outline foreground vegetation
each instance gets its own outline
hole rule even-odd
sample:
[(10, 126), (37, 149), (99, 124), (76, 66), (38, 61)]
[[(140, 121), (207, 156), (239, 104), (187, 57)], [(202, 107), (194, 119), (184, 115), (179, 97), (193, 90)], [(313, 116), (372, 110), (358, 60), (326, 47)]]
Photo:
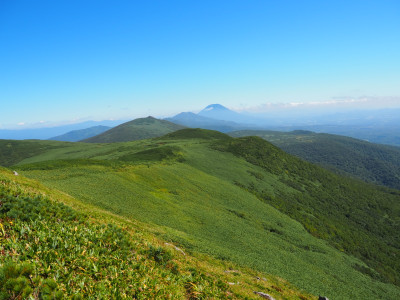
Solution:
[[(59, 189), (85, 202), (123, 216), (149, 224), (152, 228), (161, 226), (163, 231), (160, 236), (189, 251), (208, 253), (215, 257), (285, 278), (300, 288), (314, 294), (322, 294), (335, 299), (357, 299), (376, 298), (399, 299), (400, 289), (388, 282), (397, 283), (398, 224), (399, 212), (398, 194), (390, 190), (380, 190), (373, 186), (339, 177), (287, 154), (261, 139), (233, 139), (219, 133), (186, 129), (162, 138), (127, 143), (105, 144), (70, 144), (63, 148), (53, 149), (41, 154), (23, 159), (19, 162), (18, 171), (27, 176), (37, 179), (51, 187)], [(359, 257), (362, 261), (347, 254)]]
[[(278, 299), (308, 299), (312, 296), (297, 291), (283, 280), (248, 270), (241, 269), (231, 264), (219, 262), (203, 256), (200, 260), (186, 254), (180, 249), (169, 243), (160, 247), (160, 241), (146, 233), (147, 229), (134, 226), (130, 222), (88, 206), (83, 206), (78, 201), (56, 192), (42, 187), (34, 182), (20, 178), (16, 181), (8, 170), (0, 170), (0, 262), (0, 299), (25, 299), (29, 298), (52, 299), (116, 299), (125, 298), (145, 299), (168, 298), (178, 299), (233, 298), (254, 298), (254, 291), (266, 292)], [(53, 196), (90, 213), (94, 218), (61, 203), (50, 200)], [(116, 224), (105, 224), (112, 220)]]

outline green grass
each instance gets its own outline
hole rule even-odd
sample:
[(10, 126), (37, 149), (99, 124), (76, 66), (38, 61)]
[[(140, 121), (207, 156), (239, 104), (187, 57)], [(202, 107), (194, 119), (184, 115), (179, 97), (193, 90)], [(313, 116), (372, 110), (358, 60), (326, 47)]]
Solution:
[(26, 158), (33, 157), (47, 152), (52, 149), (63, 148), (68, 145), (68, 143), (48, 141), (30, 140), (23, 141), (9, 140), (0, 140), (0, 166), (5, 166), (7, 167), (15, 164)]
[[(190, 138), (178, 140), (168, 138), (109, 145), (77, 145), (77, 149), (56, 149), (20, 162), (21, 173), (67, 193), (85, 202), (134, 220), (138, 220), (151, 226), (163, 228), (162, 238), (170, 239), (189, 251), (207, 253), (218, 258), (282, 277), (312, 294), (322, 294), (335, 299), (400, 298), (400, 289), (393, 285), (379, 281), (381, 275), (361, 261), (342, 252), (351, 253), (350, 249), (340, 248), (354, 236), (348, 235), (350, 229), (360, 231), (360, 237), (368, 237), (368, 242), (356, 245), (361, 249), (366, 249), (370, 241), (398, 251), (398, 239), (393, 233), (398, 223), (393, 223), (398, 217), (398, 210), (387, 211), (386, 206), (397, 196), (362, 183), (350, 182), (292, 157), (269, 145), (245, 140)], [(339, 209), (333, 206), (347, 203), (350, 210), (354, 201), (356, 210), (349, 220), (339, 218), (334, 212)], [(362, 221), (376, 221), (378, 225), (369, 229), (358, 223)], [(359, 257), (385, 275), (388, 270), (380, 270), (371, 264), (376, 258)], [(175, 156), (159, 155), (170, 150), (184, 159), (177, 160)], [(371, 200), (370, 192), (376, 198), (374, 209)], [(342, 251), (337, 250), (316, 236), (324, 239)], [(310, 194), (307, 199), (298, 196), (305, 192)], [(392, 266), (381, 260), (385, 267), (396, 267), (396, 261)], [(387, 229), (388, 233), (381, 238), (377, 236)], [(136, 160), (135, 154), (142, 151), (141, 158)], [(55, 165), (56, 158), (64, 161), (59, 165)], [(362, 207), (368, 203), (369, 214)], [(131, 160), (119, 160), (130, 155)], [(319, 196), (330, 201), (319, 201)], [(329, 186), (325, 187), (331, 180), (336, 180)], [(75, 158), (68, 164), (68, 158)], [(377, 255), (372, 248), (370, 253)], [(336, 227), (342, 223), (344, 228)], [(384, 251), (382, 257), (388, 257)], [(54, 167), (45, 168), (46, 164)], [(394, 244), (389, 245), (390, 238)], [(235, 145), (236, 141), (244, 141)]]
[[(247, 299), (252, 298), (254, 290), (267, 292), (279, 299), (309, 299), (309, 294), (299, 292), (283, 280), (205, 257), (196, 258), (173, 249), (170, 243), (159, 247), (160, 241), (147, 232), (148, 228), (89, 206), (54, 190), (47, 189), (33, 181), (15, 177), (9, 171), (0, 169), (0, 254), (0, 299), (119, 299), (123, 298), (148, 299), (214, 299), (218, 298)], [(227, 284), (235, 280), (242, 282), (233, 286)], [(77, 207), (79, 212), (61, 202)], [(156, 227), (152, 226), (151, 231), (157, 231)], [(254, 279), (264, 277), (268, 279)]]
[(280, 181), (293, 189), (294, 193), (281, 190), (273, 194), (261, 186), (257, 186), (253, 183), (246, 185), (238, 181), (238, 185), (254, 194), (263, 201), (272, 205), (302, 223), (307, 230), (317, 237), (327, 240), (334, 246), (364, 260), (380, 274), (373, 275), (382, 280), (400, 284), (399, 276), (400, 262), (393, 257), (400, 255), (400, 241), (398, 235), (400, 228), (400, 206), (398, 201), (399, 191), (380, 188), (354, 180), (342, 178), (313, 165), (305, 163), (299, 159), (285, 154), (277, 148), (257, 137), (249, 137), (226, 141), (213, 145), (216, 149), (229, 152), (245, 159), (249, 162), (279, 176)]
[(227, 135), (223, 133), (217, 131), (213, 131), (197, 128), (193, 129), (184, 129), (173, 132), (166, 135), (160, 138), (161, 139), (163, 140), (168, 139), (176, 140), (177, 139), (203, 139), (207, 140), (216, 139), (229, 139), (231, 138)]
[[(24, 195), (23, 190), (17, 189), (13, 192), (6, 186), (13, 183), (3, 179), (0, 192), (1, 198), (0, 214), (2, 234), (0, 238), (0, 251), (2, 252), (0, 276), (1, 295), (2, 299), (28, 298), (30, 296), (44, 299), (85, 298), (140, 298), (144, 299), (174, 295), (178, 298), (184, 296), (185, 292), (183, 288), (185, 277), (171, 260), (172, 256), (167, 250), (150, 246), (147, 251), (143, 249), (138, 250), (138, 244), (133, 242), (123, 230), (110, 224), (108, 226), (91, 224), (86, 215), (81, 214), (63, 205), (52, 202), (45, 197)], [(212, 282), (204, 281), (208, 286), (209, 295), (220, 296), (224, 293), (224, 284), (219, 288)]]

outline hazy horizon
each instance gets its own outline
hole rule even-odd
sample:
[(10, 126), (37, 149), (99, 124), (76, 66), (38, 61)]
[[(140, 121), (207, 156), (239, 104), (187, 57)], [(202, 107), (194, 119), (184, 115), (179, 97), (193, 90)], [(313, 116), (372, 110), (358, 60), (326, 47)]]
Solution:
[[(225, 107), (240, 114), (256, 118), (267, 118), (273, 115), (277, 118), (287, 118), (294, 114), (306, 117), (319, 117), (341, 115), (341, 114), (350, 115), (356, 115), (363, 112), (379, 112), (394, 109), (400, 109), (398, 102), (388, 102), (386, 106), (368, 105), (370, 101), (341, 101), (332, 101), (321, 102), (313, 102), (309, 103), (305, 102), (277, 103), (267, 103), (252, 107), (230, 107), (223, 105)], [(158, 115), (139, 115), (131, 117), (111, 118), (89, 118), (66, 120), (41, 121), (33, 123), (19, 123), (3, 127), (0, 126), (0, 130), (14, 130), (48, 128), (94, 122), (126, 122), (138, 118), (144, 118), (150, 116), (161, 119), (171, 117), (183, 112), (191, 112), (197, 114), (208, 105), (191, 111), (177, 111), (171, 114), (167, 115), (162, 114)], [(400, 99), (395, 98), (395, 101), (400, 101)], [(324, 124), (322, 121), (318, 124)], [(359, 105), (360, 103), (365, 105)]]
[(126, 120), (147, 116), (166, 117), (187, 111), (197, 112), (209, 104), (219, 103), (235, 111), (261, 114), (272, 111), (285, 112), (292, 110), (318, 113), (322, 111), (335, 112), (354, 110), (394, 108), (400, 107), (400, 59), (400, 38), (398, 32), (400, 25), (400, 3), (396, 1), (315, 1), (274, 2), (264, 1), (203, 1), (199, 2), (171, 1), (167, 2), (107, 1), (8, 1), (0, 4), (0, 38), (6, 46), (0, 48), (0, 101), (2, 108), (0, 129), (51, 126), (94, 120)]

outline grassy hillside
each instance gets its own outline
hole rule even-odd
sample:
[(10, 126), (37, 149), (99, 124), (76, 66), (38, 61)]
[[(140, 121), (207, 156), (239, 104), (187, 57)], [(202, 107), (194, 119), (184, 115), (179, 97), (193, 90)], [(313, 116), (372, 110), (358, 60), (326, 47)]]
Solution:
[(151, 117), (143, 118), (136, 119), (132, 121), (124, 123), (96, 136), (83, 140), (83, 142), (94, 143), (103, 143), (122, 142), (145, 139), (150, 138), (161, 136), (171, 132), (185, 128), (184, 126), (173, 123), (165, 120), (161, 120)]
[(160, 140), (170, 139), (172, 140), (189, 139), (200, 139), (211, 140), (215, 139), (222, 140), (230, 139), (231, 138), (227, 135), (217, 131), (213, 131), (201, 129), (200, 128), (197, 128), (193, 129), (184, 129), (171, 133), (168, 134), (160, 138)]
[(63, 141), (76, 142), (85, 139), (87, 139), (100, 134), (112, 128), (107, 126), (97, 125), (99, 126), (94, 126), (89, 128), (78, 130), (71, 131), (61, 135), (50, 138), (48, 139), (51, 140)]
[(371, 143), (343, 136), (305, 131), (282, 132), (272, 131), (261, 131), (248, 130), (233, 132), (229, 134), (234, 137), (249, 136), (258, 136), (274, 144), (289, 153), (311, 162), (318, 164), (336, 172), (356, 177), (365, 181), (393, 188), (400, 189), (400, 148), (396, 147)]
[(200, 299), (213, 298), (247, 299), (256, 297), (254, 291), (268, 293), (277, 299), (311, 299), (311, 295), (297, 290), (282, 279), (239, 267), (231, 263), (215, 260), (205, 256), (193, 256), (169, 243), (164, 242), (154, 236), (154, 232), (163, 232), (154, 225), (150, 228), (140, 223), (125, 219), (81, 202), (55, 190), (46, 188), (34, 181), (15, 176), (7, 169), (0, 169), (0, 259), (0, 299), (95, 299), (104, 298), (108, 299), (135, 298), (139, 299), (172, 298)]
[(313, 294), (322, 294), (335, 299), (356, 299), (377, 298), (396, 299), (400, 297), (400, 288), (386, 282), (398, 283), (399, 228), (399, 194), (389, 190), (379, 190), (375, 187), (361, 182), (344, 179), (289, 155), (261, 139), (233, 139), (219, 133), (202, 130), (185, 130), (163, 138), (116, 144), (71, 144), (64, 149), (57, 149), (20, 161), (19, 166), (20, 173), (39, 180), (48, 186), (59, 189), (83, 201), (125, 217), (163, 228), (162, 237), (170, 240), (189, 251), (200, 251), (218, 258), (282, 277)]
[(51, 149), (64, 148), (68, 143), (55, 142), (51, 141), (31, 140), (18, 141), (16, 140), (0, 140), (0, 166), (10, 166), (15, 164), (26, 158), (33, 157), (41, 154), (46, 153)]
[[(247, 137), (226, 141), (214, 145), (215, 149), (229, 152), (278, 176), (282, 182), (293, 189), (294, 193), (290, 194), (286, 191), (279, 191), (272, 193), (253, 183), (247, 185), (237, 182), (240, 186), (302, 223), (305, 228), (315, 236), (328, 240), (335, 247), (363, 259), (384, 277), (383, 279), (399, 284), (398, 271), (400, 267), (399, 261), (393, 258), (399, 255), (400, 241), (398, 234), (400, 215), (400, 207), (399, 202), (400, 192), (396, 190), (380, 189), (359, 181), (339, 177), (313, 165), (304, 162), (290, 155), (284, 155), (280, 149), (257, 137)], [(378, 274), (370, 274), (379, 278)]]

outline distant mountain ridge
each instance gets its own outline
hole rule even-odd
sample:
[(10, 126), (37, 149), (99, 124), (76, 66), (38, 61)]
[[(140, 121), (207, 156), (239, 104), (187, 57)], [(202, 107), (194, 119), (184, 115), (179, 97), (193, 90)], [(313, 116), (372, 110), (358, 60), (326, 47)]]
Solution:
[(25, 129), (0, 129), (0, 139), (11, 139), (15, 140), (34, 139), (40, 139), (45, 140), (50, 139), (57, 136), (65, 134), (71, 131), (85, 129), (99, 125), (104, 126), (113, 127), (119, 125), (126, 121), (122, 120), (105, 120), (103, 121), (88, 121), (80, 123), (65, 125), (50, 127), (35, 128)]
[(71, 131), (64, 134), (49, 139), (49, 140), (66, 141), (71, 142), (75, 142), (95, 136), (104, 132), (112, 128), (113, 127), (99, 125), (95, 126), (84, 129)]
[(164, 119), (171, 122), (185, 126), (193, 128), (199, 128), (213, 130), (217, 130), (223, 132), (228, 132), (236, 130), (241, 130), (249, 128), (253, 128), (251, 126), (244, 124), (240, 124), (235, 122), (215, 119), (207, 117), (190, 112), (183, 112), (173, 117)]
[[(253, 129), (251, 130), (273, 130), (277, 131), (308, 130), (316, 132), (342, 135), (377, 143), (400, 146), (400, 109), (366, 110), (359, 110), (343, 112), (331, 112), (325, 111), (321, 113), (317, 111), (307, 110), (286, 109), (274, 110), (273, 105), (270, 111), (260, 112), (236, 112), (227, 108), (220, 104), (212, 104), (207, 106), (197, 114), (191, 113), (181, 113), (173, 117), (166, 119), (190, 127), (217, 130), (224, 132)], [(222, 123), (224, 122), (234, 122), (232, 123)], [(202, 120), (200, 117), (207, 118)]]
[(102, 143), (125, 142), (144, 139), (158, 137), (187, 127), (180, 125), (164, 120), (160, 120), (150, 116), (146, 118), (139, 118), (122, 124), (98, 135), (87, 139), (82, 140), (82, 142), (93, 143)]
[(183, 112), (169, 118), (164, 119), (166, 120), (189, 127), (220, 131), (226, 133), (232, 131), (254, 129), (252, 130), (263, 129), (265, 128), (254, 123), (259, 120), (231, 110), (220, 104), (210, 104), (198, 113), (196, 114), (192, 112)]
[[(225, 113), (225, 118), (231, 117), (240, 114), (234, 112), (219, 104), (212, 104), (203, 109), (199, 114), (187, 112), (176, 115), (168, 120), (190, 127), (217, 130), (228, 134), (234, 137), (249, 136), (259, 136), (271, 142), (288, 153), (295, 155), (310, 162), (315, 163), (341, 174), (349, 175), (360, 179), (364, 181), (386, 186), (392, 188), (400, 189), (400, 148), (392, 146), (371, 143), (353, 138), (333, 134), (317, 133), (305, 130), (296, 130), (291, 132), (264, 130), (262, 126), (258, 127), (247, 124), (240, 123), (207, 117), (205, 115), (223, 118)], [(391, 118), (389, 122), (394, 122)]]
[(261, 130), (245, 130), (228, 133), (232, 137), (254, 136), (258, 136), (272, 143), (287, 152), (310, 162), (315, 163), (339, 173), (356, 177), (365, 181), (393, 188), (400, 189), (400, 148), (393, 146), (376, 144), (344, 136), (300, 130), (289, 132), (284, 132)]

